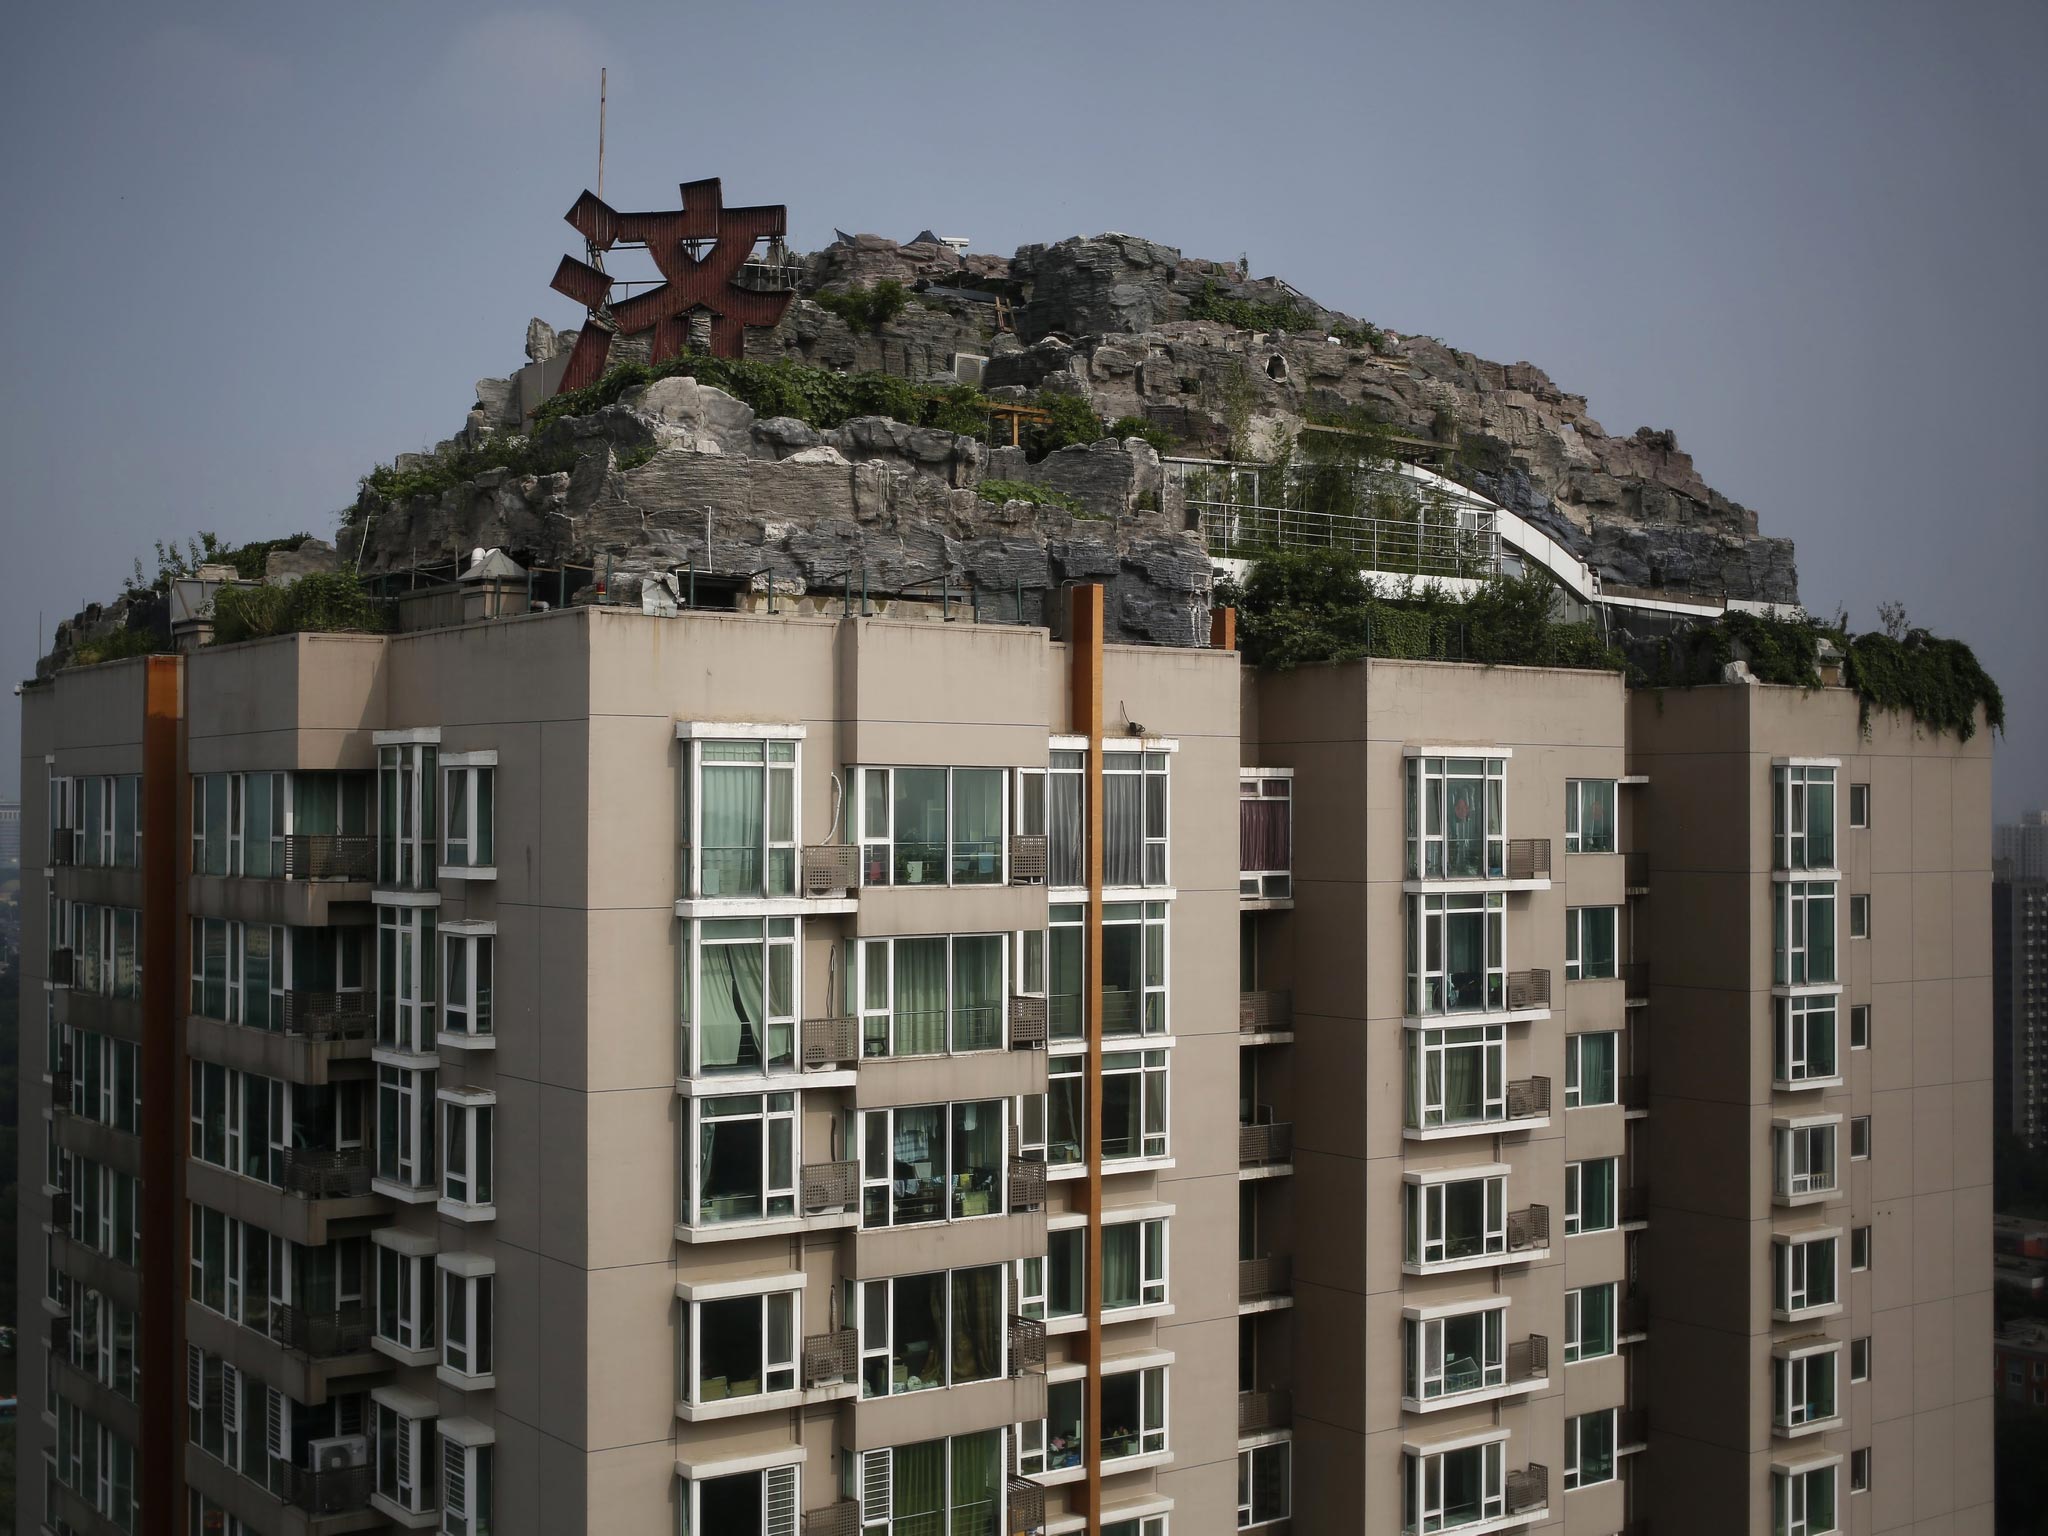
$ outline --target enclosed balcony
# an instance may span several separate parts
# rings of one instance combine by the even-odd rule
[[[1265,1121],[1257,1123],[1239,1125],[1239,1160],[1240,1176],[1261,1176],[1288,1171],[1292,1154],[1292,1126],[1290,1122]]]
[[[367,1464],[359,1466],[341,1465],[309,1467],[274,1459],[272,1466],[272,1485],[283,1502],[315,1518],[355,1514],[368,1510],[372,1485],[372,1470]]]
[[[1240,1313],[1276,1309],[1292,1305],[1291,1286],[1291,1259],[1285,1255],[1240,1260],[1238,1266],[1238,1299]]]
[[[1239,1029],[1241,1035],[1277,1040],[1291,1038],[1293,1029],[1292,993],[1285,988],[1240,992]]]
[[[1251,910],[1292,906],[1292,770],[1240,769],[1240,907]]]

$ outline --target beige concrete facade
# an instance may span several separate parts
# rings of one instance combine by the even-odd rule
[[[1989,1531],[1989,748],[1859,716],[1845,691],[1713,688],[1631,697],[1606,673],[1372,661],[1255,675],[1215,650],[1109,647],[1102,658],[1106,761],[1151,762],[1164,781],[1164,863],[1087,914],[1087,890],[1044,883],[1012,842],[987,883],[861,883],[862,769],[1000,769],[1010,839],[1039,774],[1077,752],[1068,647],[1041,630],[949,623],[583,609],[383,637],[310,635],[198,651],[185,660],[177,974],[168,976],[193,1074],[142,1085],[195,1124],[177,1198],[251,1234],[297,1244],[284,1312],[215,1288],[209,1251],[119,1262],[70,1229],[35,1242],[52,1197],[24,1178],[22,1295],[47,1295],[47,1263],[118,1302],[193,1277],[177,1348],[197,1382],[178,1518],[232,1516],[262,1535],[432,1528],[487,1476],[494,1536],[610,1531],[732,1536],[733,1481],[759,1483],[758,1536],[856,1536],[908,1517],[926,1486],[876,1453],[999,1431],[998,1530],[1082,1532],[1088,1468],[1058,1454],[1059,1415],[1094,1346],[1135,1420],[1100,1424],[1102,1536],[1394,1536],[1440,1499],[1447,1530],[1772,1532],[1773,1470],[1839,1454],[1836,1530]],[[1163,1233],[1163,1289],[1097,1320],[1053,1303],[1048,1261],[1090,1225],[1088,1169],[1059,1152],[1058,1096],[1086,1055],[1057,1025],[1056,935],[1105,919],[1158,930],[1157,1031],[1104,1039],[1120,1070],[1164,1070],[1163,1143],[1101,1164],[1103,1231]],[[1773,1087],[1774,760],[1830,759],[1838,780],[1841,1081]],[[900,940],[999,935],[1005,1034],[995,1049],[868,1055],[850,972]],[[24,1127],[49,1108],[49,1045],[143,1039],[134,1000],[60,984],[52,913],[143,905],[139,876],[82,860],[48,869],[51,903],[25,898]],[[24,696],[24,840],[48,840],[51,781],[142,772],[139,663],[70,671]],[[980,1379],[913,1391],[920,1346],[870,1338],[864,1303],[905,1278],[1001,1265],[1002,1368]],[[489,772],[491,863],[410,881],[348,862],[379,839],[380,762],[433,750],[441,837],[451,773]],[[714,890],[694,836],[710,763],[735,742],[792,767],[787,894]],[[207,797],[226,775],[278,775],[368,808],[317,834],[334,868],[209,873]],[[739,924],[790,943],[789,1063],[705,1069],[707,953]],[[1417,782],[1476,760],[1499,788],[1498,863],[1469,876],[1410,867]],[[788,1383],[689,1370],[703,1307],[792,1296]],[[788,1209],[735,1217],[720,1117],[789,1094]],[[196,951],[277,929],[294,952],[283,1028],[211,999]],[[32,1346],[21,1364],[24,1468],[55,1443],[45,1383],[119,1436],[137,1425],[135,1400]],[[1001,1105],[1001,1173],[922,1171],[898,1112]],[[1773,1319],[1772,1235],[1840,1228],[1841,1311]],[[1773,1428],[1773,1355],[1839,1341],[1841,1424],[1789,1436]],[[1292,831],[1284,894],[1240,885],[1240,782],[1287,784]],[[1774,1199],[1776,1123],[1839,1115],[1839,1193]],[[47,1137],[77,1165],[151,1181],[133,1135],[92,1115],[53,1112]],[[492,953],[488,1038],[458,1033],[451,942]],[[433,1027],[378,976],[432,915]],[[450,1196],[447,1136],[489,1118],[489,1199]],[[277,1162],[261,1161],[263,1113],[193,1105],[220,1081],[295,1107]],[[489,1372],[451,1365],[449,1297],[491,1319]],[[362,1439],[368,1466],[315,1475],[312,1444]],[[867,1222],[865,1205],[928,1198],[945,1219]],[[52,1511],[94,1536],[113,1526],[65,1487]],[[1871,1005],[1869,1049],[1847,1049],[1850,1005]],[[1869,895],[1870,939],[1849,939],[1848,896]],[[1849,1341],[1871,1339],[1869,1381],[1849,1382]],[[1848,785],[1868,784],[1869,828],[1849,827]],[[1876,1486],[1850,1493],[1850,1453],[1867,1449]],[[1873,1228],[1870,1270],[1848,1268],[1855,1226]],[[1851,1120],[1868,1115],[1871,1156],[1850,1158]],[[1460,950],[1491,909],[1499,938]]]

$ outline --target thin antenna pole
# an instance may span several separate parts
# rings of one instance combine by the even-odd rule
[[[605,129],[608,69],[601,67],[600,78],[600,119],[598,153],[597,194],[600,199],[603,195],[605,142]]]

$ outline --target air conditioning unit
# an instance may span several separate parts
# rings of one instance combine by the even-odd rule
[[[369,1450],[367,1437],[360,1435],[339,1436],[311,1441],[308,1447],[310,1464],[316,1472],[332,1472],[367,1466]]]

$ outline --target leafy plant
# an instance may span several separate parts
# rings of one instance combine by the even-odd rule
[[[1173,435],[1164,428],[1140,416],[1124,416],[1111,423],[1108,435],[1120,441],[1133,437],[1141,438],[1162,455],[1169,453],[1176,443]]]
[[[522,434],[498,434],[478,444],[433,457],[414,468],[400,470],[394,465],[380,466],[361,479],[364,487],[389,499],[402,500],[419,495],[437,495],[489,471],[503,469],[522,476],[572,471],[581,451],[571,443],[544,444],[539,438]]]
[[[1190,315],[1192,319],[1218,322],[1240,330],[1259,331],[1302,331],[1312,327],[1313,317],[1310,311],[1292,298],[1265,302],[1227,297],[1218,283],[1211,278],[1191,302]]]
[[[818,293],[811,297],[819,306],[838,316],[855,332],[876,333],[900,315],[909,302],[909,293],[901,282],[892,278],[884,278],[870,287]]]
[[[1074,395],[1040,391],[1034,403],[1049,414],[1047,420],[1033,423],[1030,430],[1031,446],[1028,456],[1035,460],[1066,447],[1096,442],[1104,437],[1103,423],[1087,399]]]
[[[140,557],[135,560],[132,572],[124,585],[125,594],[150,593],[165,595],[174,580],[193,575],[201,565],[222,561],[227,548],[215,532],[203,531],[188,538],[182,550],[176,541],[154,540],[156,568],[153,576],[147,573]]]
[[[70,653],[70,663],[74,665],[90,665],[167,651],[170,647],[167,639],[153,630],[138,628],[121,628],[79,643]]]
[[[976,491],[982,500],[997,504],[1014,501],[1059,507],[1073,512],[1077,515],[1084,515],[1083,504],[1068,492],[1030,482],[993,478],[980,481]]]
[[[352,571],[307,574],[286,585],[224,586],[214,594],[214,643],[223,644],[289,633],[355,631],[378,632],[390,628],[388,607],[370,595]]]
[[[1381,329],[1368,323],[1347,324],[1341,322],[1331,327],[1329,334],[1343,345],[1370,350],[1376,355],[1391,355],[1395,349],[1394,344]]]

